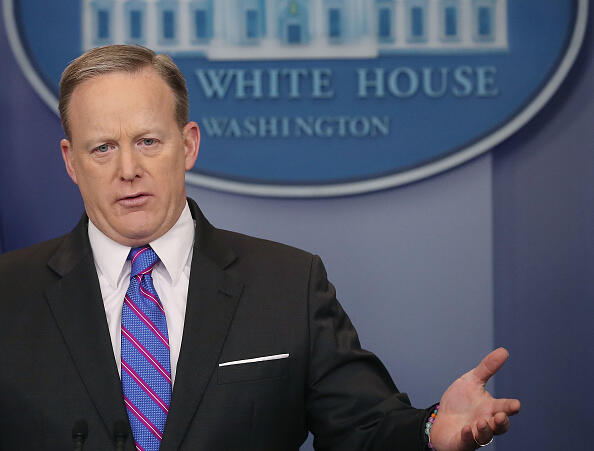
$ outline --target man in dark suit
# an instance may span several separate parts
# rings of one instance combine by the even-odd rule
[[[476,449],[509,428],[509,416],[519,412],[519,400],[492,399],[483,386],[505,361],[508,352],[499,348],[450,386],[435,409],[413,409],[404,393],[399,393],[379,359],[361,348],[355,331],[336,299],[319,258],[287,246],[216,229],[209,224],[193,201],[185,197],[184,173],[195,164],[200,140],[198,124],[188,121],[188,102],[184,78],[169,58],[139,47],[110,46],[86,52],[65,70],[60,87],[60,113],[67,138],[60,143],[67,171],[80,190],[87,212],[71,234],[0,257],[0,276],[3,314],[0,320],[0,354],[3,358],[0,374],[0,449],[69,449],[71,427],[80,418],[89,426],[85,449],[110,450],[118,420],[126,420],[131,438],[125,449],[145,449],[296,450],[311,430],[318,450],[423,450],[430,443],[440,451]],[[143,254],[156,256],[151,264],[136,271]],[[160,362],[152,343],[166,350],[166,363]]]

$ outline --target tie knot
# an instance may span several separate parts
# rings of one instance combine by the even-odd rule
[[[159,257],[149,245],[147,245],[140,247],[131,249],[128,258],[132,262],[131,276],[150,274],[155,264],[159,261]]]

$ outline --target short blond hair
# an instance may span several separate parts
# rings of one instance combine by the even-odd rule
[[[91,49],[72,61],[65,69],[60,80],[59,111],[62,126],[67,138],[72,137],[68,119],[68,109],[71,97],[76,87],[85,81],[103,75],[116,72],[136,73],[150,66],[167,84],[173,92],[175,99],[175,116],[180,129],[189,121],[189,104],[187,86],[182,73],[169,56],[164,54],[158,54],[145,47],[133,45],[109,45]]]

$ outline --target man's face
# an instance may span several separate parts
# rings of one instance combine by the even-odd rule
[[[89,218],[104,234],[123,245],[134,246],[145,244],[163,235],[175,224],[186,202],[184,174],[194,165],[197,156],[200,137],[197,124],[191,121],[180,130],[175,118],[175,102],[173,92],[154,70],[148,68],[136,74],[118,72],[100,76],[82,83],[72,93],[68,113],[72,140],[61,140],[62,153],[68,174],[79,187]]]

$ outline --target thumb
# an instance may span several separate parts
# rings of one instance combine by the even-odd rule
[[[504,348],[501,347],[491,352],[486,356],[483,359],[472,371],[475,377],[481,381],[481,383],[486,384],[490,377],[494,375],[498,371],[508,358],[509,352]]]

